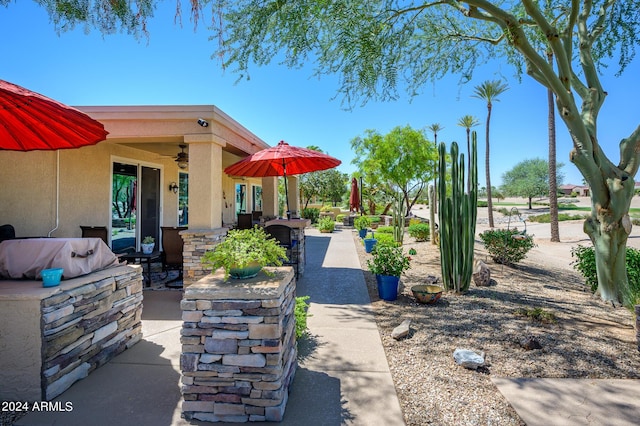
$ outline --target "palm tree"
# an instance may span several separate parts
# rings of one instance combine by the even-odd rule
[[[556,162],[556,140],[555,117],[554,97],[551,89],[547,89],[548,111],[548,123],[549,145],[549,156],[548,160],[549,174],[549,193],[550,215],[550,220],[551,242],[560,242],[558,218],[557,185]],[[553,66],[553,55],[552,51],[548,50],[547,55],[548,62]]]
[[[490,121],[493,101],[498,101],[497,97],[508,89],[508,85],[498,80],[490,81],[488,80],[475,87],[473,97],[485,100],[487,103],[487,109],[488,111],[486,123],[486,151],[485,158],[486,180],[488,207],[489,226],[493,229],[494,223],[492,209],[491,187],[490,176],[490,144],[489,140],[490,128]]]
[[[468,166],[467,171],[468,176],[471,170],[470,163],[470,129],[478,125],[479,121],[474,117],[470,115],[465,115],[459,119],[457,124],[462,127],[466,128],[467,146],[467,162]],[[470,180],[467,180],[467,192],[470,192]]]
[[[428,126],[428,130],[432,131],[434,135],[434,145],[438,148],[437,139],[437,135],[439,131],[445,129],[438,123],[434,123]],[[433,199],[434,201],[433,206],[429,206],[430,210],[434,212],[434,214],[437,213],[437,191],[436,191]],[[434,187],[437,188],[437,163],[434,167]]]

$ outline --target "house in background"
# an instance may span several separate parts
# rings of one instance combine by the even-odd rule
[[[590,188],[587,186],[569,184],[559,185],[558,190],[566,196],[571,196],[571,194],[575,192],[577,196],[584,197],[590,197]]]
[[[13,225],[18,237],[48,236],[55,237],[81,237],[81,226],[107,226],[113,251],[129,247],[138,250],[142,238],[149,235],[159,240],[161,226],[189,226],[184,245],[194,236],[212,242],[217,241],[235,221],[238,212],[260,210],[266,215],[276,216],[278,212],[277,178],[245,178],[226,176],[224,168],[251,154],[269,147],[265,142],[213,105],[201,106],[94,106],[76,107],[102,123],[109,134],[106,140],[93,146],[55,151],[34,151],[26,152],[0,151],[0,223]],[[185,285],[189,278],[185,268]],[[297,179],[292,179],[291,185],[297,185]]]

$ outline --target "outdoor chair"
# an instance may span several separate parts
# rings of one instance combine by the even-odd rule
[[[13,226],[9,224],[5,224],[5,225],[0,226],[0,242],[4,241],[5,240],[15,239],[15,230]]]
[[[162,271],[167,273],[171,270],[176,270],[180,272],[177,277],[165,284],[182,279],[183,275],[183,247],[184,243],[182,238],[179,234],[180,231],[187,229],[187,227],[161,227],[162,235],[161,241],[162,245],[161,259],[162,265]]]
[[[263,211],[252,211],[252,222],[255,226],[255,224],[260,224],[260,220],[262,216]]]
[[[108,230],[106,226],[80,226],[82,233],[82,238],[98,238],[102,239],[107,246],[109,246],[108,237]]]
[[[236,229],[242,230],[243,229],[251,229],[253,226],[252,218],[252,214],[250,213],[244,214],[246,213],[239,213],[237,216],[237,224]]]
[[[295,265],[295,270],[296,278],[298,277],[299,267],[299,251],[298,242],[293,236],[292,228],[285,225],[271,225],[264,228],[265,232],[270,235],[278,241],[282,247],[286,249],[287,253],[286,253],[289,260],[282,263],[285,265]]]

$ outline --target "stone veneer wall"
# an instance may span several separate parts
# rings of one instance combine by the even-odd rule
[[[205,270],[201,263],[201,259],[206,251],[214,248],[223,238],[228,233],[228,228],[218,228],[207,230],[196,230],[188,229],[180,232],[184,242],[183,253],[183,286],[186,287],[196,282],[211,272],[210,270]]]
[[[143,295],[142,290],[142,269],[138,267],[122,267],[122,273],[80,286],[54,295],[41,301],[43,352],[42,374],[43,398],[49,400],[61,394],[75,382],[85,377],[94,370],[139,341],[142,337],[141,320]]]
[[[183,327],[181,333],[182,352],[180,361],[182,373],[183,414],[185,418],[217,422],[282,421],[288,397],[288,391],[296,369],[295,314],[295,280],[292,267],[266,268],[276,273],[271,279],[262,273],[253,279],[224,281],[222,271],[208,276],[186,288],[181,305],[183,312]]]

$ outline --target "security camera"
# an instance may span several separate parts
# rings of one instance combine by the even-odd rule
[[[201,118],[200,117],[197,121],[198,124],[203,127],[208,127],[209,123],[205,120]]]

